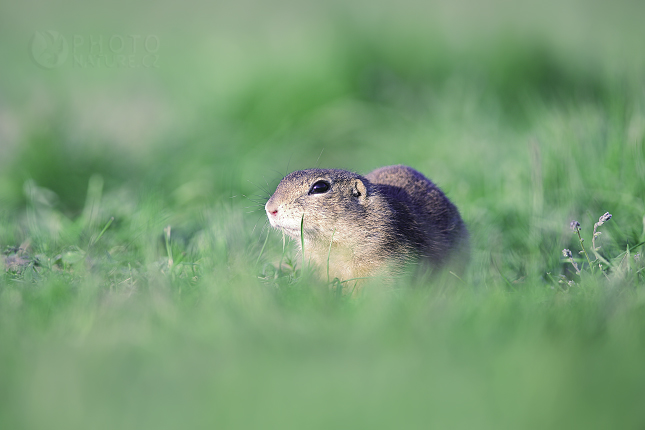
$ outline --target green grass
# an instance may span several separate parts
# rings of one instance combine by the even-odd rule
[[[85,6],[41,3],[39,16],[17,5],[0,7],[0,252],[0,429],[328,428],[639,429],[645,427],[645,246],[645,57],[641,48],[643,7],[636,4],[555,3],[511,9],[491,1],[483,11],[473,2],[454,9],[446,5],[412,3],[393,9],[357,1],[322,5],[254,4],[246,12],[231,4],[192,4],[179,10],[170,3],[127,5],[128,14]],[[302,259],[278,232],[267,230],[263,205],[285,172],[318,165],[367,172],[381,165],[408,163],[437,182],[460,209],[470,229],[473,248],[469,268],[461,281],[450,275],[432,281],[403,279],[388,287],[373,281],[356,297],[301,273]],[[58,30],[72,43],[73,35],[154,34],[161,40],[158,69],[74,68],[70,61],[51,71],[40,68],[27,56],[32,31]],[[593,225],[605,211],[614,216],[600,228],[599,252],[612,266],[591,270],[569,223],[578,219],[590,260]],[[583,271],[578,275],[561,250],[570,249]]]

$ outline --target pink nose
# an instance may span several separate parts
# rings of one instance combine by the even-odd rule
[[[277,216],[278,212],[278,208],[269,202],[267,202],[266,206],[265,204],[265,209],[267,213],[272,215],[273,216]]]

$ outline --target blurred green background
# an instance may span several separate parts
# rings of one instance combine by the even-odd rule
[[[645,236],[645,3],[635,1],[453,2],[288,2],[67,2],[38,0],[0,4],[0,248],[0,427],[8,429],[167,428],[644,428],[645,334],[643,251]],[[283,255],[281,235],[266,230],[263,204],[286,172],[315,166],[341,168],[367,173],[378,166],[408,164],[434,180],[458,206],[472,233],[473,255],[464,280],[446,279],[425,285],[413,279],[388,288],[374,284],[359,297],[341,296],[321,283],[278,268],[278,261],[298,261],[290,244]],[[568,224],[579,219],[589,247],[594,222],[607,210],[615,216],[601,228],[601,254],[614,264],[606,274],[578,276],[562,255],[562,248],[581,249]],[[558,283],[561,275],[575,284]]]

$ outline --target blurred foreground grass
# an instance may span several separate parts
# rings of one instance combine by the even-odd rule
[[[510,8],[505,3],[405,4],[395,8],[357,3],[246,5],[193,3],[180,11],[169,3],[129,6],[127,15],[107,6],[39,4],[37,15],[21,5],[1,6],[0,25],[0,223],[0,427],[9,429],[96,428],[644,428],[645,297],[642,244],[645,239],[645,115],[642,6],[628,2],[611,6],[590,2],[549,3]],[[450,277],[429,284],[403,280],[396,286],[369,285],[359,297],[346,297],[313,280],[297,279],[298,270],[285,273],[275,269],[282,256],[282,237],[271,231],[265,250],[263,202],[286,171],[318,165],[367,172],[380,165],[410,164],[436,181],[461,209],[473,237],[473,258],[463,282]],[[41,68],[26,54],[34,31],[59,30],[71,46],[75,36],[152,34],[160,38],[158,69],[75,67],[71,59],[51,71]],[[594,223],[607,210],[614,217],[601,228],[600,253],[615,264],[606,274],[575,273],[560,251],[581,249],[568,224],[580,220],[588,248]],[[285,261],[298,261],[289,245]]]

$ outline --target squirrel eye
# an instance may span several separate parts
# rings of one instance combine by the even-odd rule
[[[324,181],[321,180],[314,183],[311,188],[309,192],[309,194],[321,194],[326,192],[330,189],[330,185],[328,182]]]

